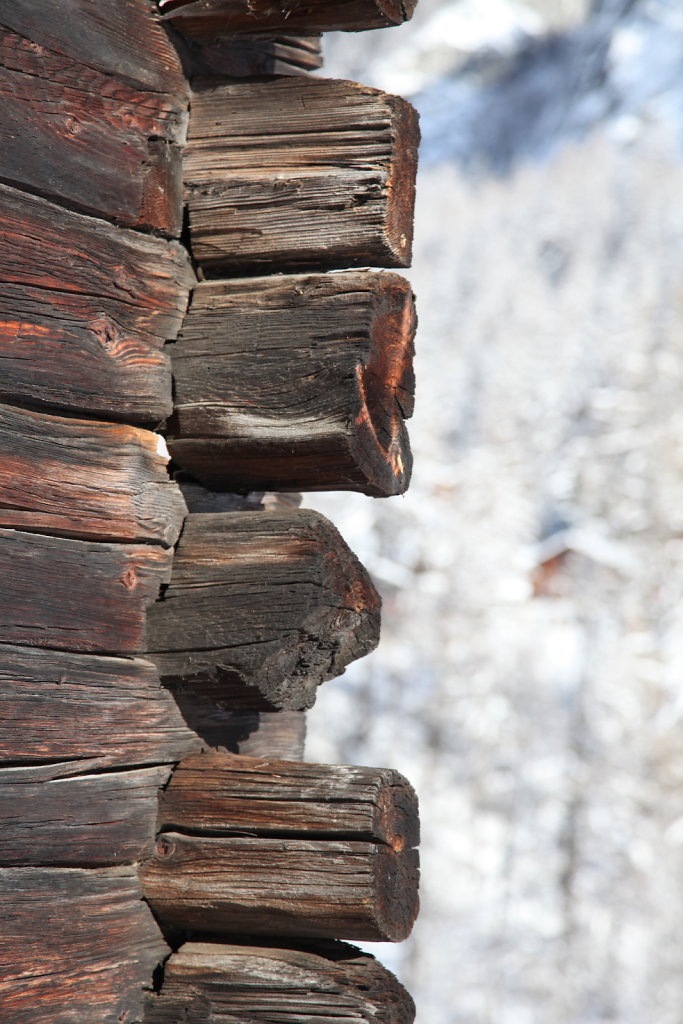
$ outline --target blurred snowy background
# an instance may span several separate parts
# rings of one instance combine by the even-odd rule
[[[309,758],[398,767],[415,783],[423,805],[422,915],[409,942],[375,950],[399,974],[418,1002],[418,1024],[679,1024],[683,1019],[683,97],[683,2],[679,0],[421,0],[412,24],[397,30],[328,39],[326,72],[408,95],[422,114],[423,146],[412,279],[418,298],[417,406],[411,429],[416,470],[407,496],[382,501],[341,494],[306,499],[331,517],[373,574],[384,597],[383,640],[377,653],[322,689],[309,721]]]

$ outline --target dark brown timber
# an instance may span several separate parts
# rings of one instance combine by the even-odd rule
[[[170,481],[166,467],[168,461],[163,440],[153,432],[125,425],[70,419],[0,405],[0,526],[81,538],[128,541],[148,541],[166,546],[174,544],[179,535],[186,509],[179,487]]]
[[[159,809],[159,826],[161,830],[217,835],[230,833],[307,838],[329,837],[368,840],[384,844],[399,852],[417,845],[419,841],[419,824],[416,794],[410,784],[397,770],[307,763],[215,753],[192,755],[179,764],[161,798]]]
[[[274,949],[269,947],[187,943],[166,962],[160,996],[148,996],[145,1008],[145,1024],[202,1024],[267,1023],[276,1019],[280,1024],[412,1024],[416,1014],[411,997],[393,975],[370,955],[344,943],[319,943],[307,949]]]
[[[417,0],[338,0],[332,3],[327,0],[291,0],[276,2],[272,0],[159,0],[160,8],[181,32],[202,37],[223,33],[254,33],[260,31],[306,31],[319,32],[335,30],[359,31],[398,25],[412,16]]]
[[[101,220],[66,211],[47,201],[0,184],[0,401],[35,404],[82,414],[153,423],[165,418],[172,409],[170,369],[163,345],[177,336],[194,279],[185,250],[177,243],[118,228]]]
[[[56,200],[70,207],[133,227],[140,227],[178,236],[181,228],[182,194],[181,145],[186,134],[187,98],[140,90],[92,67],[92,58],[79,61],[40,44],[35,36],[27,38],[2,26],[11,0],[0,3],[0,180]],[[78,6],[71,0],[61,4],[63,21],[69,21],[69,8]],[[73,36],[80,34],[82,24],[72,21]],[[130,26],[123,37],[130,40]]]
[[[295,77],[284,77],[236,84],[204,84],[195,90],[184,170],[193,256],[206,268],[305,269],[358,266],[408,266],[410,262],[418,132],[416,112],[405,100],[351,82]]]
[[[88,870],[72,869],[18,868],[0,869],[0,1001],[3,1024],[121,1024],[141,1020],[144,989],[150,989],[153,971],[168,950],[147,906],[141,900],[140,887],[133,867]]]
[[[186,39],[181,49],[185,70],[190,78],[216,76],[240,78],[261,75],[307,74],[317,69],[323,64],[319,35],[307,36],[283,35],[255,37],[239,36],[212,36],[204,40]]]
[[[135,862],[154,851],[154,823],[159,790],[167,781],[172,766],[133,769],[128,771],[88,774],[88,763],[79,761],[46,766],[24,767],[0,769],[0,866],[101,867]]]
[[[411,285],[398,275],[366,272],[284,276],[205,282],[197,287],[178,342],[171,348],[176,406],[169,430],[169,448],[175,461],[209,486],[242,489],[358,490],[377,497],[402,493],[408,486],[412,461],[404,418],[412,415],[414,384],[412,364],[415,312]]]
[[[257,935],[340,938],[376,941],[402,941],[409,934],[417,912],[418,851],[395,852],[390,846],[364,841],[193,837],[167,831],[158,838],[156,858],[143,863],[140,868],[144,892],[162,926],[223,935],[239,933]]]
[[[0,0],[0,24],[31,41],[36,47],[45,47],[69,57],[74,61],[151,92],[182,94],[186,91],[186,85],[177,53],[169,37],[155,17],[153,4],[148,0],[120,0],[112,4],[94,3],[90,0],[61,0],[57,3],[36,4],[35,0]]]
[[[0,579],[4,580],[0,593],[0,642],[90,653],[136,654],[145,652],[145,607],[157,597],[161,583],[168,579],[172,553],[157,546],[96,543],[0,529]]]
[[[172,697],[161,685],[154,665],[145,660],[101,657],[2,644],[0,648],[0,764],[25,764],[50,761],[92,759],[97,766],[123,766],[172,762],[199,748],[200,740],[186,725]]]
[[[172,579],[163,599],[149,609],[149,655],[157,664],[162,676],[175,686],[211,696],[231,709],[272,710],[282,708],[300,710],[312,705],[318,684],[343,672],[348,663],[372,650],[378,640],[380,600],[367,574],[330,522],[316,512],[297,509],[289,511],[237,512],[189,515],[174,557]]]

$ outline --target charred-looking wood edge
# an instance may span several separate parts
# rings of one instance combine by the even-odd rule
[[[201,38],[224,34],[254,34],[258,32],[289,31],[324,32],[333,30],[356,31],[389,27],[401,24],[412,16],[418,0],[338,0],[332,3],[327,0],[290,0],[286,3],[274,3],[270,0],[157,0],[163,17],[171,21],[180,32]]]
[[[290,76],[229,83],[195,82],[184,170],[190,244],[194,258],[207,274],[234,272],[318,270],[359,266],[400,267],[410,266],[419,127],[416,110],[405,100],[353,82]],[[286,204],[287,217],[279,215]]]
[[[188,515],[175,555],[170,583],[162,598],[148,609],[148,655],[156,664],[164,681],[174,690],[203,694],[229,710],[304,710],[312,705],[319,684],[342,673],[349,663],[374,649],[379,639],[380,599],[366,571],[329,521],[312,510],[298,509],[287,511],[209,513]]]
[[[290,275],[199,283],[178,340],[170,349],[175,385],[175,412],[166,429],[173,460],[209,486],[239,489],[357,490],[379,498],[404,492],[408,485],[412,461],[404,419],[412,415],[414,386],[412,359],[416,321],[414,299],[409,282],[395,274],[357,271],[336,274]]]
[[[275,1013],[280,1024],[300,1024],[303,1019],[320,1021],[324,1024],[340,1024],[351,1020],[356,1024],[413,1024],[416,1009],[409,994],[393,975],[370,955],[343,942],[320,942],[275,949],[268,945],[228,945],[205,942],[192,942],[184,945],[167,960],[160,994],[148,996],[145,1005],[144,1024],[204,1024],[208,1020],[268,1020]]]

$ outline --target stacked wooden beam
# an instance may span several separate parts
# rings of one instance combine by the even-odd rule
[[[417,807],[411,786],[394,771],[302,763],[303,715],[318,687],[378,643],[379,598],[365,571],[331,524],[287,497],[292,490],[351,489],[382,497],[407,487],[411,462],[404,420],[412,413],[414,302],[408,283],[394,273],[353,269],[366,263],[391,268],[409,263],[417,134],[414,111],[404,101],[361,86],[306,77],[319,63],[318,33],[331,27],[358,30],[404,21],[415,5],[376,0],[275,4],[213,0],[130,0],[107,9],[79,0],[39,11],[30,0],[0,0],[0,235],[0,567],[5,582],[0,599],[0,1018],[8,1024],[213,1021],[411,1021],[414,1007],[402,987],[370,957],[332,939],[404,939],[417,913]]]

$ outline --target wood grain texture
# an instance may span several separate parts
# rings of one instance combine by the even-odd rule
[[[64,55],[79,63],[147,91],[184,95],[187,89],[178,55],[167,33],[159,23],[151,0],[119,0],[115,3],[94,3],[90,0],[59,0],[58,4],[36,4],[34,0],[0,0],[0,23],[33,43]]]
[[[181,1020],[189,1024],[270,1024],[275,1019],[281,1024],[413,1024],[415,1008],[411,997],[393,975],[370,955],[343,943],[320,943],[304,949],[205,943],[192,942],[184,945],[167,960],[160,995],[149,995],[145,1008],[145,1024],[176,1024]]]
[[[172,697],[161,685],[154,665],[141,659],[101,657],[1,644],[0,649],[0,765],[89,759],[98,767],[168,763],[177,760],[202,746],[200,739],[185,723]]]
[[[172,409],[170,370],[163,344],[175,338],[182,323],[194,277],[185,250],[177,243],[118,228],[101,220],[66,211],[47,201],[0,184],[0,400],[136,422],[160,422]]]
[[[185,722],[201,740],[204,748],[225,752],[256,757],[271,757],[293,759],[303,759],[306,734],[306,711],[236,711],[219,705],[209,696],[175,688],[174,693],[175,701]]]
[[[232,84],[206,83],[195,88],[184,168],[191,246],[196,261],[213,272],[221,268],[258,270],[311,269],[358,266],[408,266],[410,262],[418,133],[416,112],[405,100],[350,82],[297,77],[286,77]]]
[[[35,37],[25,38],[0,24],[0,180],[53,199],[68,207],[131,226],[178,236],[182,225],[182,189],[181,148],[186,133],[187,98],[136,89],[95,69],[89,56],[79,61],[39,44]],[[0,20],[4,13],[5,4],[0,6]]]
[[[307,74],[320,68],[323,62],[320,35],[276,35],[255,37],[213,34],[205,39],[178,38],[179,48],[186,73],[190,79],[215,76],[238,78],[265,75],[278,75]]]
[[[29,868],[0,868],[0,1002],[3,1024],[120,1024],[141,1020],[144,989],[150,989],[154,967],[169,952],[148,908],[141,900],[140,888],[133,867],[92,870]]]
[[[414,849],[398,853],[386,845],[358,841],[196,837],[167,831],[157,840],[157,856],[140,865],[140,877],[146,897],[162,926],[215,934],[240,934],[318,938],[342,938],[373,941],[402,941],[409,934],[417,912],[418,856]]]
[[[269,0],[159,0],[159,8],[181,32],[200,37],[223,33],[254,33],[260,31],[298,31],[321,32],[335,30],[359,31],[398,25],[412,16],[418,0],[341,0],[331,3],[326,0],[288,0],[284,2]]]
[[[4,582],[0,595],[0,644],[24,645],[92,653],[134,655],[146,651],[145,618],[147,605],[157,598],[161,584],[168,579],[173,553],[151,545],[107,544],[51,537],[0,529],[0,577]]]
[[[237,512],[189,515],[175,555],[171,582],[162,599],[149,609],[149,654],[171,685],[212,697],[230,709],[276,710],[282,708],[301,710],[312,705],[318,684],[343,672],[349,662],[369,652],[378,641],[380,600],[367,574],[330,522],[314,511],[297,509],[283,512]]]
[[[219,835],[232,833],[309,838],[330,837],[371,841],[384,844],[399,852],[420,842],[417,798],[411,784],[398,772],[390,769],[319,764],[219,753],[206,753],[188,757],[178,765],[159,801],[159,830]]]
[[[172,765],[93,774],[79,774],[79,763],[68,762],[60,765],[8,768],[0,769],[0,866],[100,867],[133,863],[154,851],[154,825],[160,789],[169,778]]]
[[[210,486],[244,490],[268,489],[301,490],[347,489],[382,497],[404,492],[409,483],[412,460],[404,419],[412,414],[414,401],[413,344],[416,321],[413,295],[409,283],[395,274],[363,272],[333,274],[289,275],[201,283],[196,289],[178,341],[171,347],[176,409],[168,427],[169,448],[176,463]]]
[[[164,444],[158,435],[146,430],[125,425],[70,419],[0,405],[0,526],[86,539],[150,542],[170,546],[177,540],[187,510],[179,489],[169,478]]]

